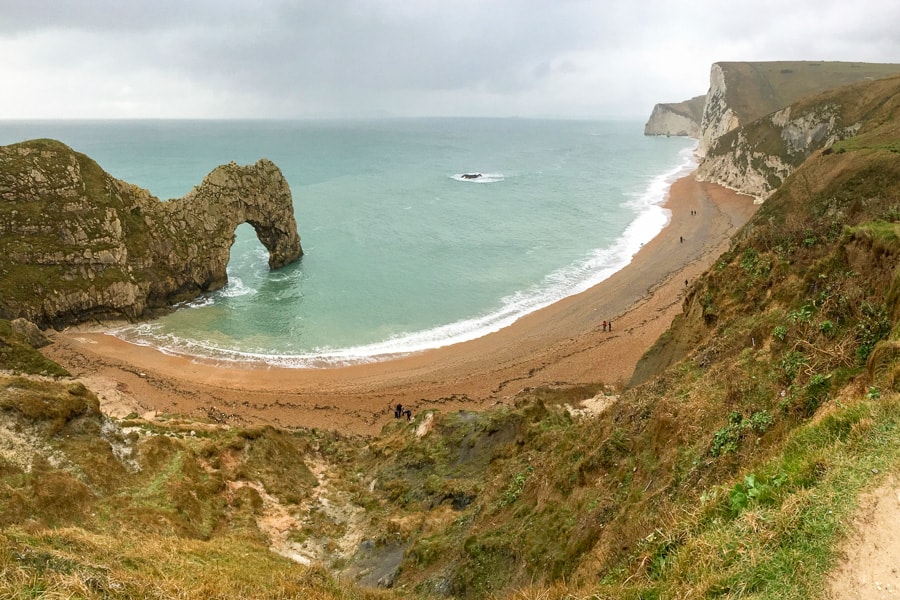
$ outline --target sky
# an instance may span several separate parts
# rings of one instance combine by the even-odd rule
[[[829,60],[900,63],[900,3],[896,0],[737,0],[329,0],[0,0],[0,119],[87,118],[329,118],[446,116],[646,119],[657,102],[677,102],[707,92],[711,63],[722,61]]]

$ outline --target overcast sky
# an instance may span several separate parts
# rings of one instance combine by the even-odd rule
[[[900,0],[691,0],[275,0],[0,0],[0,118],[265,118],[391,116],[497,116],[646,119],[655,103],[680,101],[706,92],[713,61],[822,60],[900,62]]]

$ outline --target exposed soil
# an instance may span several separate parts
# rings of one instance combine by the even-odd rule
[[[844,559],[832,573],[829,582],[829,597],[839,600],[876,600],[900,598],[900,479],[895,475],[891,476],[879,487],[861,498],[860,507],[851,526],[852,531],[843,548]]]

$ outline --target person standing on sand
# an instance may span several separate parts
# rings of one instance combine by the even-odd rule
[[[612,320],[608,321],[608,331],[612,331]]]
[[[603,331],[605,332],[607,328],[607,322],[604,320],[602,323]]]

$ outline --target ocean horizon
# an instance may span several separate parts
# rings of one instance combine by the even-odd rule
[[[506,327],[523,316],[596,285],[628,264],[635,253],[669,222],[664,204],[671,184],[694,169],[695,140],[644,136],[640,122],[446,118],[325,121],[0,121],[0,144],[49,136],[96,160],[110,175],[142,187],[163,200],[184,196],[216,166],[233,161],[246,165],[264,157],[278,164],[291,187],[304,255],[298,263],[270,272],[266,252],[249,224],[238,228],[228,268],[229,284],[158,319],[114,328],[111,333],[131,342],[153,346],[165,352],[293,367],[321,367],[374,361],[474,339]]]

